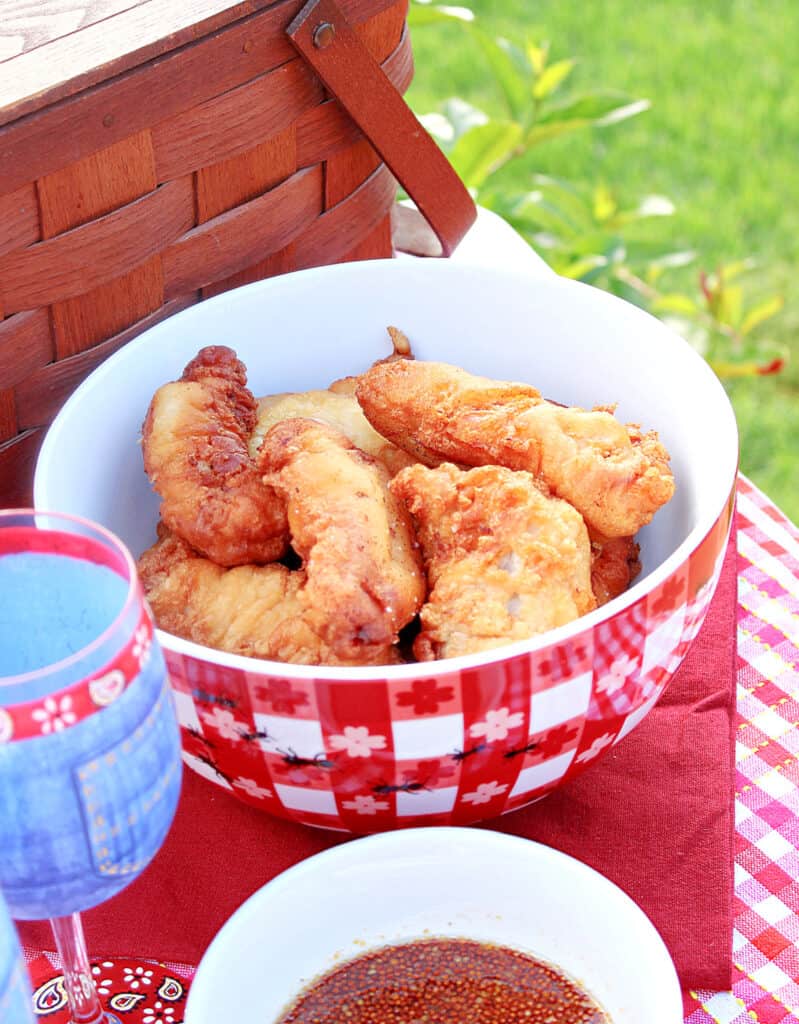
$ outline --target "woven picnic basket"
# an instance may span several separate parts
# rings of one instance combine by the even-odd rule
[[[439,253],[448,256],[475,218],[474,204],[443,156],[401,99],[414,70],[406,22],[408,0],[251,0],[236,5],[224,0],[150,0],[121,4],[95,0],[97,22],[60,42],[60,54],[82,47],[93,58],[69,74],[47,62],[47,42],[0,64],[0,507],[30,504],[34,462],[48,424],[77,384],[112,352],[151,325],[204,298],[257,279],[321,264],[390,256],[410,214],[396,217],[396,182],[400,181],[439,239]],[[124,48],[124,26],[128,25],[134,42]],[[186,9],[204,15],[189,24]],[[120,13],[104,21],[99,16],[112,8]],[[153,9],[162,19],[153,31]]]

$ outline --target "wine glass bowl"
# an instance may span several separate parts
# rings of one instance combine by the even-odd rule
[[[141,872],[162,844],[176,808],[180,782],[179,735],[174,716],[163,657],[153,638],[153,629],[130,554],[105,529],[50,514],[4,512],[0,514],[0,559],[14,554],[27,560],[24,567],[29,575],[32,556],[51,570],[65,560],[89,568],[82,581],[70,580],[77,604],[61,608],[60,630],[64,636],[78,630],[87,613],[78,606],[94,592],[103,578],[116,580],[115,613],[100,634],[77,651],[24,673],[0,675],[3,742],[0,746],[0,881],[15,917],[24,919],[60,916],[88,908],[112,897]],[[19,578],[16,598],[22,608],[26,605],[25,579]],[[63,637],[48,639],[65,650],[70,645]]]
[[[180,736],[165,664],[130,552],[112,533],[82,518],[29,510],[0,510],[0,873],[0,883],[14,918],[55,920],[57,942],[65,962],[77,951],[86,960],[76,913],[110,899],[143,871],[164,841],[177,807],[181,778]],[[87,988],[85,962],[76,984]]]

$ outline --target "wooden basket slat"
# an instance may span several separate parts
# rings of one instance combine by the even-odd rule
[[[345,152],[331,156],[327,161],[325,167],[325,208],[329,209],[342,201],[368,179],[381,162],[379,157],[366,139],[361,139]]]
[[[29,507],[32,503],[32,482],[36,458],[45,433],[44,429],[27,432],[0,446],[0,486],[3,507]]]
[[[191,178],[181,178],[165,184],[152,193],[92,222],[18,252],[0,258],[0,295],[6,314],[50,304],[84,293],[131,270],[191,228],[194,221],[194,195]]]
[[[164,120],[153,127],[152,136],[155,149],[158,180],[164,181],[231,157],[250,149],[254,143],[281,132],[293,124],[300,115],[318,105],[324,99],[324,90],[318,80],[300,61],[293,61],[283,66],[201,105],[184,114]]]
[[[28,376],[51,361],[54,357],[49,315],[47,309],[38,309],[34,311],[19,313],[0,322],[0,389],[10,388],[24,380]]]
[[[61,359],[81,352],[118,333],[161,307],[164,300],[164,278],[160,255],[155,255],[127,273],[84,294],[53,304],[51,314],[57,359]]]
[[[322,163],[327,157],[356,142],[363,137],[359,129],[336,101],[331,99],[299,118],[295,126],[296,130],[297,159],[298,169]]]
[[[38,370],[16,389],[16,400],[20,429],[25,430],[48,424],[64,401],[80,382],[108,356],[148,328],[196,302],[199,296],[195,293],[167,303],[159,310],[99,345],[71,357],[54,362]]]
[[[358,189],[341,202],[318,217],[296,242],[295,257],[295,268],[301,269],[337,261],[369,235],[390,211],[396,192],[396,183],[391,173],[385,165],[381,165]]]
[[[192,230],[162,253],[166,299],[175,298],[187,291],[198,289],[241,270],[291,242],[323,210],[323,170],[319,166],[298,172],[285,182],[258,198],[226,213]]]
[[[392,246],[392,222],[391,215],[389,212],[366,237],[359,242],[348,252],[339,257],[336,262],[348,262],[381,258]]]
[[[33,243],[40,239],[39,214],[35,185],[31,181],[12,192],[4,195],[0,195],[0,256]]]
[[[42,238],[49,238],[100,218],[150,193],[156,188],[155,163],[151,134],[145,130],[42,178],[37,184],[41,216]],[[163,302],[163,278],[159,258],[153,257],[129,272],[96,287],[52,305],[51,316],[57,358],[64,358],[85,350],[106,339],[160,307]]]
[[[289,60],[300,60],[283,31],[305,0],[287,0],[208,37],[42,110],[18,119],[0,129],[0,194],[16,189],[32,178],[37,178],[133,134],[259,76]],[[349,20],[356,25],[392,5],[397,0],[342,0],[341,6]]]
[[[20,427],[17,415],[16,398],[15,392],[11,389],[0,390],[0,442],[12,437],[18,433]]]
[[[212,297],[224,291],[270,277],[294,271],[296,263],[295,256],[296,244],[292,243],[242,271],[202,288],[202,298]]]
[[[196,202],[198,223],[202,224],[237,206],[245,204],[264,194],[281,183],[288,181],[297,169],[295,128],[291,126],[242,153],[206,167],[196,173]]]
[[[41,238],[47,239],[99,218],[155,190],[157,184],[152,140],[148,131],[143,131],[90,155],[39,179],[37,187],[41,219]]]
[[[404,93],[412,81],[414,71],[413,54],[410,35],[406,27],[401,34],[399,42],[394,50],[381,64],[383,71],[399,92]]]
[[[355,25],[355,30],[361,41],[374,58],[380,63],[388,57],[400,39],[405,30],[408,8],[408,0],[402,3],[396,3],[384,10],[374,13],[372,17],[367,20]]]

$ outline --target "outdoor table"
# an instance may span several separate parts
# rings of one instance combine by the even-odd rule
[[[737,713],[738,743],[737,754],[734,935],[732,952],[734,986],[730,992],[692,991],[685,994],[685,1024],[799,1024],[799,742],[799,529],[742,474],[738,479]],[[510,266],[536,275],[553,272],[505,222],[486,210],[480,210],[477,222],[452,258],[493,266]],[[57,961],[53,953],[24,949],[36,977],[42,977]],[[168,964],[176,985],[188,986],[196,964]],[[112,961],[103,961],[98,977],[110,971]],[[180,1024],[180,1009],[168,1018],[172,1024]],[[146,959],[149,950],[140,949],[137,954]]]

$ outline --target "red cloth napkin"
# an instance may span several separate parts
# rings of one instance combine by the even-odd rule
[[[542,801],[482,826],[524,836],[557,848],[589,864],[624,889],[649,916],[670,949],[684,988],[730,989],[731,983],[735,690],[736,552],[733,534],[718,588],[699,636],[657,706],[636,729],[598,763]],[[178,814],[165,845],[145,873],[112,901],[83,915],[90,955],[135,956],[196,964],[221,925],[249,895],[288,866],[349,838],[276,819],[243,804],[187,769]],[[20,924],[23,944],[40,949],[53,948],[47,927],[39,922]]]

